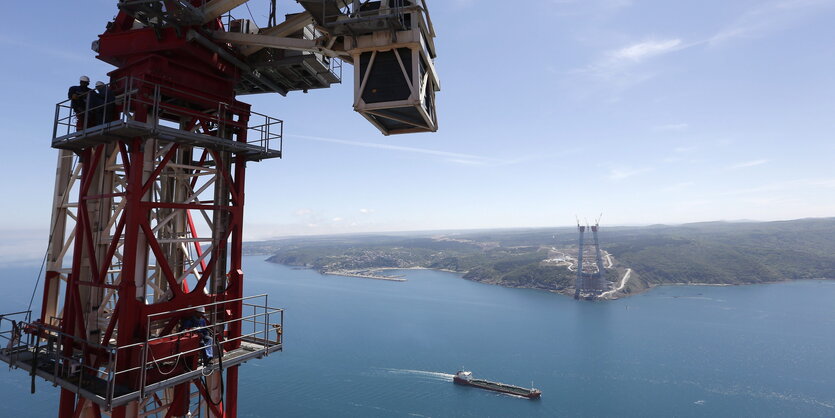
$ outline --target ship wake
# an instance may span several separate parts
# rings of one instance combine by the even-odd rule
[[[403,369],[383,368],[382,370],[392,374],[407,375],[415,376],[429,380],[452,382],[454,375],[452,374],[439,372],[419,370]]]

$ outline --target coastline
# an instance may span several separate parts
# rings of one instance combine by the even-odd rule
[[[408,280],[400,276],[386,276],[373,274],[375,272],[393,270],[432,270],[455,274],[463,279],[484,284],[516,289],[527,289],[543,291],[573,297],[573,288],[555,289],[510,285],[498,282],[469,278],[465,278],[466,272],[417,266],[411,267],[383,267],[350,271],[319,271],[320,274],[388,281],[403,282]],[[816,278],[812,279],[785,279],[772,281],[752,283],[706,283],[684,282],[656,283],[650,284],[645,282],[645,287],[634,288],[628,293],[622,292],[623,288],[602,298],[596,300],[609,301],[616,300],[641,294],[662,286],[712,286],[716,287],[737,286],[762,285],[799,281],[831,281],[835,279],[827,278]],[[282,264],[290,267],[317,270],[311,267]]]
[[[320,271],[321,274],[326,275],[330,275],[348,277],[352,277],[370,279],[378,280],[400,282],[404,282],[408,280],[400,276],[386,276],[373,274],[376,269],[372,270],[350,271]]]
[[[416,267],[387,267],[375,268],[374,270],[384,271],[387,270],[430,270],[439,271],[456,274],[463,275],[468,272],[462,272],[446,269],[438,269],[426,267],[414,266]]]
[[[808,279],[785,279],[752,283],[704,283],[682,282],[674,282],[668,283],[652,284],[649,289],[662,286],[706,286],[717,287],[740,286],[765,285],[791,282],[812,281],[833,281],[835,278],[810,278]]]

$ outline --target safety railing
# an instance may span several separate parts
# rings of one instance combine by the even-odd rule
[[[281,345],[283,332],[283,309],[268,307],[268,295],[264,294],[243,298],[200,305],[149,315],[146,326],[148,333],[142,352],[144,366],[140,380],[140,395],[144,396],[147,383],[146,375],[148,370],[155,366],[161,374],[165,375],[159,365],[174,362],[174,366],[167,364],[172,371],[183,357],[202,355],[201,351],[206,352],[207,346],[205,340],[197,347],[159,358],[155,357],[151,348],[155,342],[177,338],[181,338],[187,334],[205,335],[209,337],[208,342],[210,349],[219,353],[221,362],[223,351],[247,343],[262,347],[260,355],[268,356],[270,346]],[[155,329],[152,325],[170,318],[176,318],[190,313],[194,314],[202,310],[208,318],[222,316],[224,310],[239,302],[242,307],[242,317],[224,321],[213,321],[202,326],[194,326],[176,332],[153,336]],[[240,325],[240,336],[225,337],[224,330],[235,325]],[[275,316],[279,316],[277,322],[272,322]]]
[[[53,326],[31,321],[31,311],[26,311],[0,315],[0,358],[11,366],[28,368],[32,376],[37,375],[104,406],[107,411],[113,406],[144,397],[149,386],[158,390],[167,386],[166,379],[176,379],[187,374],[203,373],[206,368],[213,370],[214,364],[191,368],[189,363],[207,347],[200,345],[157,358],[154,354],[155,343],[173,339],[192,338],[205,331],[212,337],[219,368],[225,356],[238,350],[245,353],[237,359],[266,356],[281,347],[284,324],[283,309],[268,307],[268,295],[257,295],[233,300],[221,301],[152,315],[148,317],[148,332],[146,340],[122,346],[105,345],[63,332]],[[155,321],[168,318],[173,320],[202,308],[211,313],[222,312],[238,303],[243,309],[242,316],[155,336],[151,327]],[[148,373],[154,369],[158,372],[150,379]],[[240,332],[229,333],[234,327]]]
[[[152,133],[163,128],[179,131],[190,136],[201,135],[249,144],[264,151],[281,150],[283,146],[283,120],[239,107],[234,103],[220,102],[213,98],[176,88],[131,77],[116,80],[104,86],[101,91],[93,90],[83,94],[74,104],[71,98],[56,104],[53,131],[53,142],[103,134],[123,127],[127,125],[142,128]]]
[[[341,82],[343,73],[343,65],[342,60],[333,58],[318,52],[297,52],[304,54],[311,54],[315,55],[318,61],[328,68],[328,70],[335,78]],[[232,12],[228,12],[220,17],[225,31],[230,32],[235,32],[236,27],[232,23],[241,20],[230,13]],[[323,35],[319,30],[312,28],[313,32],[309,39],[314,39]]]
[[[324,15],[324,11],[328,9],[323,5],[327,0],[323,0],[322,10],[323,10],[322,22],[333,22],[327,26],[335,26],[348,23],[354,23],[384,19],[395,23],[401,29],[408,29],[405,14],[418,6],[407,0],[395,0],[387,7],[382,7],[383,2],[379,2],[381,7],[363,10],[362,7],[366,6],[366,2],[361,3],[359,7],[355,6],[349,7],[338,15]],[[422,0],[417,1],[422,4]]]
[[[267,152],[272,149],[270,144],[276,144],[279,151],[283,149],[283,121],[269,116],[254,112],[251,112],[251,118],[254,117],[257,123],[250,123],[247,127],[247,144],[256,144],[263,152]]]
[[[72,335],[66,334],[54,327],[38,322],[23,321],[23,317],[32,317],[29,311],[0,315],[0,342],[3,346],[0,350],[0,358],[11,366],[28,368],[32,376],[38,375],[65,388],[70,388],[77,394],[87,397],[94,395],[106,400],[107,406],[113,398],[114,386],[111,381],[114,376],[113,371],[117,363],[120,351],[140,346],[136,344],[124,347],[106,346]],[[107,360],[89,362],[92,357]]]

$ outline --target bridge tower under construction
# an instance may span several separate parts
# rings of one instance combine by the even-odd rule
[[[579,237],[574,299],[578,299],[583,298],[592,299],[604,292],[608,288],[608,283],[605,279],[605,269],[600,248],[598,233],[599,227],[599,221],[590,227],[578,224],[578,231]],[[592,243],[585,239],[586,230],[591,230],[592,234]]]

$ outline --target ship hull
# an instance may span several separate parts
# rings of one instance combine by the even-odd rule
[[[478,379],[465,380],[456,376],[453,378],[453,382],[460,385],[476,387],[482,389],[524,397],[530,399],[539,399],[541,395],[540,391],[531,389]]]

